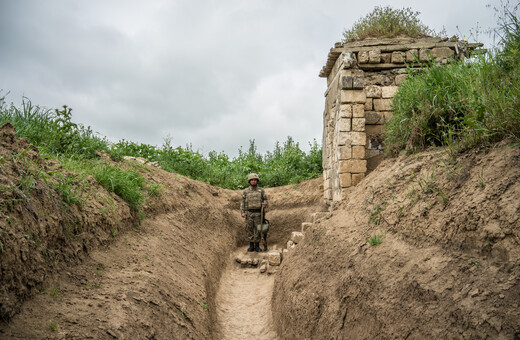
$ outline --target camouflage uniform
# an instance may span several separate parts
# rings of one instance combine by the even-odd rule
[[[241,212],[246,214],[246,224],[245,228],[247,236],[250,242],[260,243],[260,234],[257,230],[257,225],[261,224],[261,204],[264,203],[266,208],[268,202],[267,197],[263,188],[258,187],[254,188],[250,186],[243,191],[242,195],[241,208]],[[265,214],[265,207],[264,209],[264,216]]]

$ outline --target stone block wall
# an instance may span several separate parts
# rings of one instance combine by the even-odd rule
[[[327,89],[325,93],[325,108],[323,116],[323,139],[322,143],[323,157],[324,199],[329,206],[342,200],[345,195],[345,189],[362,181],[366,174],[377,167],[383,158],[383,138],[384,125],[392,117],[392,100],[400,85],[408,75],[406,68],[418,67],[425,62],[433,61],[439,64],[446,64],[455,58],[462,58],[481,44],[471,44],[461,41],[436,38],[413,39],[408,37],[397,39],[370,39],[359,42],[341,44],[337,43],[330,51],[327,62],[319,74],[327,79]]]

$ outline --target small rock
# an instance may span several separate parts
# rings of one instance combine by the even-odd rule
[[[260,273],[263,273],[267,271],[267,263],[265,263],[261,265],[260,268]]]
[[[309,222],[303,222],[301,226],[301,232],[305,232],[307,229],[311,228],[313,224]]]
[[[240,255],[236,257],[235,261],[240,264],[241,262],[242,264],[242,258]]]
[[[260,261],[256,258],[252,259],[252,264],[253,266],[257,266],[259,262]]]
[[[304,234],[300,232],[293,231],[291,235],[291,241],[292,241],[296,244],[300,243],[304,238]]]
[[[275,266],[279,266],[280,265],[282,260],[281,255],[281,253],[277,251],[276,252],[272,251],[267,254],[269,265]]]
[[[476,288],[469,293],[471,297],[474,297],[478,295],[479,294],[479,290],[480,289]]]
[[[505,297],[505,295],[504,294],[500,294],[499,297],[500,299],[504,299]]]

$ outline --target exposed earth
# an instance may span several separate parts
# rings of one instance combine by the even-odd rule
[[[504,142],[486,150],[467,152],[452,160],[444,149],[436,149],[418,155],[387,159],[360,184],[350,189],[342,202],[306,228],[304,240],[284,254],[281,266],[270,266],[262,273],[259,268],[266,253],[247,254],[243,219],[239,215],[240,192],[218,188],[149,166],[127,161],[119,163],[142,174],[150,185],[159,184],[163,191],[157,196],[150,195],[142,213],[134,211],[118,196],[105,190],[93,179],[66,172],[57,162],[41,158],[37,149],[16,135],[11,125],[0,127],[0,317],[0,339],[363,339],[520,339],[520,148]],[[323,211],[321,178],[297,184],[265,190],[271,201],[268,216],[272,224],[268,240],[270,250],[286,248],[292,232],[301,230],[302,222],[312,222],[311,213]],[[80,197],[72,201],[56,182],[70,179],[81,185]],[[236,257],[257,257],[258,265],[238,264]],[[26,186],[29,177],[35,180]]]

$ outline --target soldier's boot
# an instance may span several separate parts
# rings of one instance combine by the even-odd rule
[[[251,252],[255,251],[255,244],[254,242],[250,242],[250,246],[247,250],[247,252]]]
[[[256,252],[260,252],[264,251],[259,247],[259,242],[255,242],[254,245],[254,251]]]

